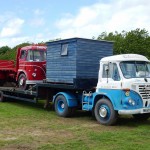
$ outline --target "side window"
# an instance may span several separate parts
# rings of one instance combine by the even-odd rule
[[[62,44],[61,49],[61,56],[67,56],[68,54],[68,44],[66,43],[64,44]]]
[[[108,78],[106,77],[110,78],[109,74],[109,70],[105,69],[109,67],[107,66],[109,65],[105,64],[103,66],[103,71],[102,78]]]
[[[105,78],[111,78],[115,81],[119,81],[120,79],[120,77],[117,65],[115,64],[117,63],[109,63],[109,65],[105,64],[103,66],[103,72],[102,77]],[[106,69],[108,66],[108,70]]]
[[[25,61],[26,55],[27,54],[25,50],[22,50],[20,55],[20,59],[24,59]]]

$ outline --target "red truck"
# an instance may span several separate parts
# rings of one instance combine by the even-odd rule
[[[46,46],[37,45],[33,45],[31,46],[27,46],[20,48],[18,48],[17,52],[16,61],[8,60],[0,60],[0,81],[1,87],[6,81],[9,82],[13,82],[17,83],[18,87],[25,90],[25,89],[29,88],[30,85],[34,85],[34,84],[42,82],[46,75]]]

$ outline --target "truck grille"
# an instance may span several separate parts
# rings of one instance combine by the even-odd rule
[[[139,92],[143,99],[143,100],[147,100],[150,99],[150,85],[139,85]]]

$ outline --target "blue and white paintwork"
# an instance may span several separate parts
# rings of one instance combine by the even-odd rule
[[[95,92],[89,92],[83,91],[83,94],[73,94],[69,92],[61,92],[56,94],[58,95],[55,95],[54,100],[55,102],[55,98],[59,95],[63,95],[66,98],[68,106],[69,107],[77,107],[80,103],[82,106],[82,110],[92,111],[93,110],[95,105],[98,100],[103,98],[107,99],[112,103],[113,107],[113,109],[117,111],[119,115],[120,114],[137,114],[150,113],[150,78],[146,78],[146,82],[144,78],[132,78],[128,79],[124,77],[120,68],[119,63],[123,61],[142,61],[149,62],[149,60],[145,57],[140,55],[132,54],[128,54],[126,55],[119,55],[107,57],[101,59],[100,64],[99,77],[97,85]],[[116,81],[111,78],[104,78],[103,75],[103,64],[108,64],[109,62],[114,63],[117,65],[120,77],[118,81],[117,79]],[[144,94],[146,94],[146,97],[143,97]]]
[[[108,57],[103,58],[100,62],[100,67],[101,69],[103,64],[111,62],[112,63],[116,63],[117,65],[120,76],[120,80],[118,81],[114,81],[113,79],[109,78],[103,78],[102,75],[102,69],[99,70],[99,79],[96,90],[96,94],[95,92],[94,95],[101,95],[101,94],[108,98],[111,102],[113,104],[114,110],[117,110],[119,114],[135,114],[146,113],[150,113],[150,78],[147,78],[147,83],[144,78],[134,78],[126,79],[123,75],[119,65],[120,62],[125,61],[142,61],[149,62],[149,60],[145,57],[140,55],[134,54],[128,54],[124,55],[119,55]],[[141,88],[145,89],[146,86],[147,88],[147,90],[142,92],[140,92]],[[147,91],[146,96],[147,94],[146,98],[142,98],[143,94],[145,94]]]

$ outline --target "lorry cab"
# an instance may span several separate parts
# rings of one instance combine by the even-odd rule
[[[119,55],[107,57],[101,59],[100,64],[99,77],[97,86],[96,91],[97,95],[102,95],[105,97],[106,101],[110,101],[114,110],[115,111],[119,114],[124,114],[122,115],[129,114],[134,116],[134,117],[146,119],[150,116],[150,64],[149,60],[145,57],[140,55],[134,54],[122,54],[124,55]],[[100,117],[104,119],[101,114],[105,114],[105,118],[108,114],[109,110],[107,105],[98,111],[100,116]]]
[[[18,83],[19,88],[23,89],[27,89],[29,86],[30,85],[34,85],[34,84],[42,82],[45,78],[46,72],[46,46],[32,45],[33,46],[28,46],[21,48],[18,50],[17,59],[17,65],[16,63],[17,69],[17,75],[16,79]]]

